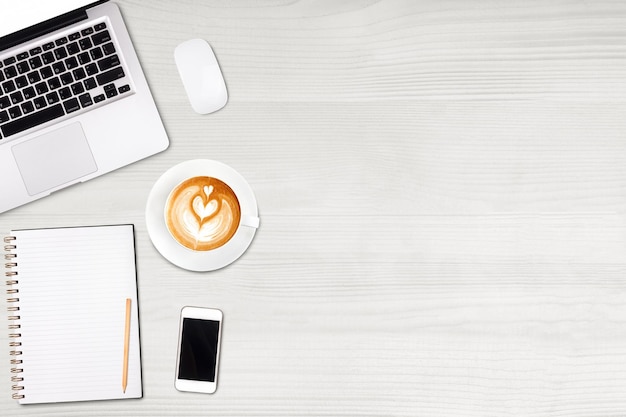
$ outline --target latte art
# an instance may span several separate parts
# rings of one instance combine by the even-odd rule
[[[241,214],[240,204],[233,190],[225,183],[215,178],[209,177],[194,177],[186,180],[177,186],[170,194],[167,200],[165,211],[166,225],[171,235],[182,245],[190,249],[198,251],[206,251],[218,248],[230,240],[237,230],[240,222]]]

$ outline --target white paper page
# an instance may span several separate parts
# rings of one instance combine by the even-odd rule
[[[133,229],[131,225],[116,226],[14,231],[17,259],[19,298],[23,369],[24,398],[19,403],[61,402],[125,398],[138,398],[142,396],[135,258]],[[126,297],[131,299],[131,323],[127,391],[122,391],[126,302]]]

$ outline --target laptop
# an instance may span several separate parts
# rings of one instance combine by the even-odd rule
[[[86,181],[164,150],[168,147],[169,141],[118,7],[108,0],[21,0],[17,2],[4,2],[0,10],[0,213],[43,197],[74,184]]]

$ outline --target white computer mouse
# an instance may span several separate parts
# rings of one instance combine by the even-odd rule
[[[194,39],[183,42],[176,47],[174,54],[177,67],[189,100],[194,111],[201,114],[206,114],[214,112],[220,109],[227,103],[228,95],[224,79],[216,58],[210,45],[202,39]]]

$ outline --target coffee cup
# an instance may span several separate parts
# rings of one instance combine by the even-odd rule
[[[176,241],[186,248],[195,251],[205,251],[217,249],[227,243],[235,234],[240,226],[258,227],[258,217],[242,215],[240,202],[236,194],[229,185],[217,178],[205,176],[196,176],[184,180],[173,189],[168,197],[164,211],[165,221],[169,232]]]
[[[149,234],[155,246],[164,257],[173,263],[186,269],[201,271],[213,270],[228,265],[242,255],[250,244],[260,222],[258,215],[256,201],[249,185],[241,175],[227,165],[212,160],[194,160],[179,164],[164,173],[154,185],[149,197],[146,212],[146,218]]]

